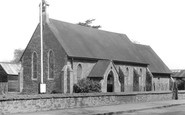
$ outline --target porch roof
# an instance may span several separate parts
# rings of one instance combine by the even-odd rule
[[[109,65],[111,61],[109,60],[99,60],[94,66],[90,73],[89,73],[88,77],[99,77],[103,78],[104,75],[106,70],[107,70],[107,68]]]

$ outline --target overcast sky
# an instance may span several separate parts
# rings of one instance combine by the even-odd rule
[[[85,21],[85,20],[94,18],[95,20],[94,25],[101,25],[103,30],[126,34],[131,40],[137,41],[142,44],[150,45],[166,64],[170,69],[185,69],[185,4],[185,0],[46,0],[50,5],[48,10],[50,19],[51,18],[72,23],[76,23]],[[28,43],[39,21],[39,4],[41,0],[1,0],[0,9],[0,36],[0,61],[8,61],[13,59],[13,55],[14,49],[24,49]]]

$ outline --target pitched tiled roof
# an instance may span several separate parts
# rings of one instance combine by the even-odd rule
[[[20,71],[21,65],[19,64],[3,63],[0,63],[0,65],[4,70],[7,74],[12,75],[18,75],[18,74]]]
[[[138,44],[135,44],[135,47],[136,45],[138,51],[142,54],[144,58],[142,59],[145,60],[148,64],[149,62],[149,67],[148,67],[151,72],[154,73],[172,73],[171,71],[165,64],[161,59],[153,50],[150,46]]]
[[[55,20],[54,19],[50,19],[50,23],[48,23],[49,26],[51,30],[54,34],[58,40],[59,42],[66,52],[68,56],[73,57],[87,58],[98,59],[106,59],[116,61],[132,62],[133,63],[148,64],[142,60],[142,55],[139,54],[136,49],[134,45],[128,38],[127,35],[110,32],[105,31],[91,28],[78,25]]]
[[[90,73],[89,73],[88,77],[102,77],[102,79],[104,75],[106,70],[107,70],[107,68],[109,65],[111,61],[109,60],[99,60],[94,66]]]
[[[181,78],[185,78],[185,70],[181,70],[180,72],[176,72],[171,76],[174,77]]]

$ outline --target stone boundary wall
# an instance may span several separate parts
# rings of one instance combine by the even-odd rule
[[[178,91],[178,99],[185,99],[185,90],[180,90],[182,91]]]
[[[132,103],[145,102],[154,101],[171,100],[172,98],[172,92],[170,91],[166,92],[162,91],[164,92],[144,92],[124,93],[99,93],[79,94],[49,94],[29,95],[16,95],[0,96],[0,114],[12,113],[29,112],[42,111],[53,110],[70,108],[87,107],[96,106],[111,105],[115,104]],[[179,99],[185,99],[185,91],[181,91],[180,93],[179,91]]]

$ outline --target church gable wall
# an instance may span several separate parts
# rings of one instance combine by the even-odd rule
[[[44,28],[44,40],[43,38],[44,46],[44,50],[43,54],[44,60],[44,83],[46,83],[46,87],[47,93],[51,93],[53,91],[61,91],[61,81],[60,77],[63,66],[66,64],[66,58],[67,60],[66,54],[64,50],[61,46],[57,40],[54,35],[46,25]],[[40,74],[40,42],[39,27],[37,27],[37,28],[23,55],[22,59],[23,75],[23,92],[21,93],[31,94],[35,94],[39,93]],[[52,50],[54,54],[54,79],[50,80],[48,78],[48,53],[51,49]],[[37,59],[38,67],[37,72],[38,70],[37,78],[36,80],[32,80],[32,53],[35,52],[37,53]]]

